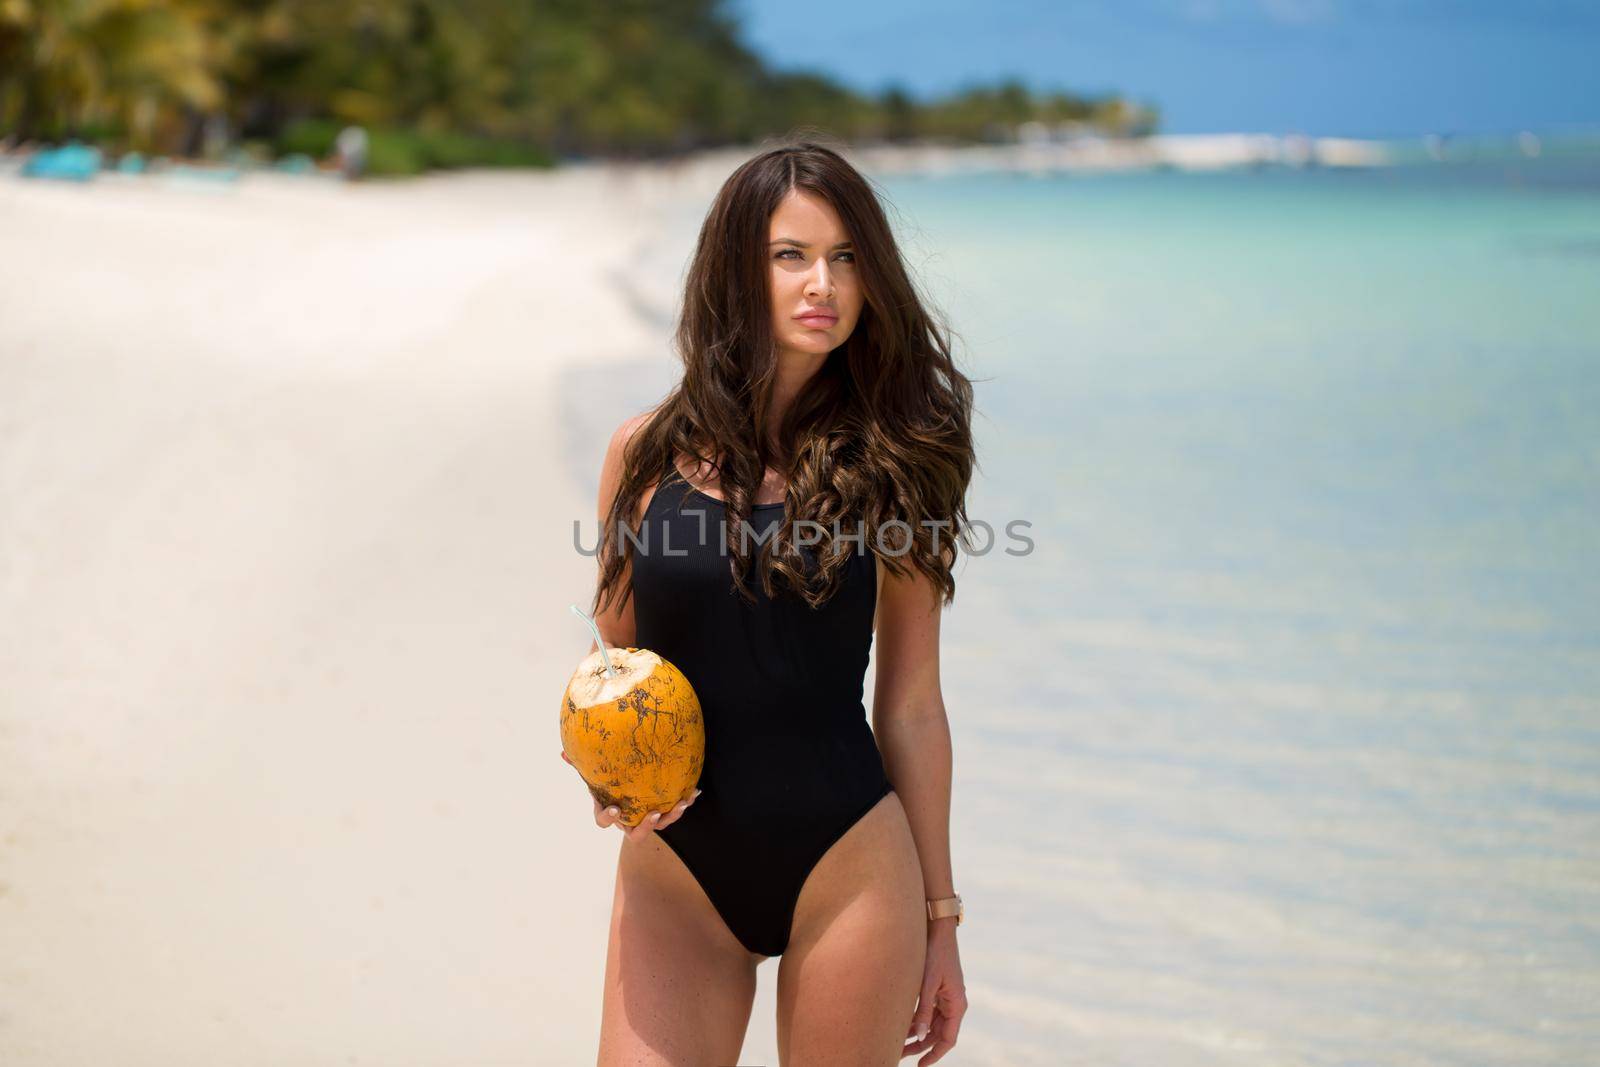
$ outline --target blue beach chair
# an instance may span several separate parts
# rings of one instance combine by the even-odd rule
[[[99,148],[74,142],[60,147],[36,151],[23,165],[19,172],[21,176],[62,180],[87,181],[95,177],[102,165],[102,154]]]

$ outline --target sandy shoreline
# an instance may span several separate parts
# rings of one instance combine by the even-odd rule
[[[861,170],[878,175],[909,175],[932,177],[965,173],[1008,173],[1041,176],[1153,170],[1208,171],[1270,167],[1361,168],[1393,165],[1425,148],[1443,159],[1444,146],[1437,137],[1395,141],[1242,131],[1195,134],[1154,134],[1142,137],[1112,137],[1088,133],[1064,135],[1032,123],[1017,140],[992,143],[862,143],[843,146],[843,151]],[[642,175],[647,185],[666,185],[680,193],[692,190],[707,197],[739,162],[760,150],[758,144],[704,149],[661,162],[564,163],[560,169]],[[129,184],[171,183],[194,187],[227,186],[229,177],[242,173],[231,166],[161,159],[153,173],[124,175],[111,168],[97,174],[96,181]],[[0,147],[0,174],[21,169],[32,147],[8,152]],[[1540,137],[1524,130],[1516,144],[1524,154],[1538,154]],[[264,164],[251,164],[249,174],[285,177]],[[338,181],[331,168],[312,175],[309,180]],[[381,179],[378,183],[403,188],[414,179]]]
[[[591,489],[575,476],[604,444],[572,429],[573,410],[601,426],[632,401],[608,386],[608,365],[671,368],[665,330],[676,274],[626,286],[666,205],[710,192],[637,168],[571,168],[551,173],[470,173],[356,187],[254,175],[219,195],[146,183],[0,183],[0,628],[0,1058],[9,1063],[575,1063],[593,1058],[616,838],[588,824],[587,800],[558,760],[554,702],[588,639],[565,606],[588,601],[594,570],[571,549],[571,518],[593,524]],[[760,1061],[770,1021],[759,1003],[745,1055]]]

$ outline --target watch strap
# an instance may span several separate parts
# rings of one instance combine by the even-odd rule
[[[956,917],[956,925],[960,925],[963,918],[963,908],[960,896],[956,895],[950,897],[927,901],[928,920],[950,917]]]

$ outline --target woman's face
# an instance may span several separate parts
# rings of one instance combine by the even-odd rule
[[[817,363],[852,334],[864,300],[849,237],[830,203],[812,193],[793,188],[771,216],[768,248],[773,330],[780,355],[814,357]]]

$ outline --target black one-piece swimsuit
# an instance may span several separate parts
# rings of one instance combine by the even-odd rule
[[[688,867],[734,936],[752,953],[779,956],[788,945],[794,911],[805,878],[829,848],[892,790],[862,702],[877,594],[875,558],[864,545],[854,545],[841,585],[827,602],[815,610],[786,588],[767,598],[753,566],[745,581],[756,601],[748,604],[734,587],[722,524],[729,521],[722,502],[690,486],[680,474],[668,473],[649,503],[631,568],[637,645],[658,653],[684,673],[701,701],[706,730],[706,756],[699,785],[702,792],[677,821],[657,832]],[[785,517],[782,503],[753,506],[749,551]],[[842,533],[858,531],[842,522]]]

